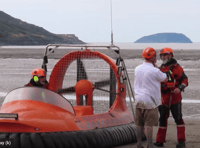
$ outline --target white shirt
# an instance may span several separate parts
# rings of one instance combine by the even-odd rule
[[[166,78],[167,77],[165,73],[161,72],[158,68],[154,67],[153,64],[145,62],[144,63],[140,65],[135,68],[135,76],[134,89],[136,102],[136,106],[137,108],[148,109],[152,109],[158,107],[161,103],[161,89],[160,82],[164,81]]]

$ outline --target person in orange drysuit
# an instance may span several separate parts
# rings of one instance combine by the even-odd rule
[[[165,142],[167,127],[167,121],[169,116],[169,112],[171,109],[171,112],[177,126],[177,139],[178,143],[175,147],[180,148],[185,147],[185,125],[182,116],[182,110],[181,112],[182,104],[181,102],[182,98],[181,93],[188,84],[188,78],[184,72],[182,67],[177,63],[176,59],[173,58],[174,54],[172,49],[167,47],[160,50],[160,57],[163,63],[160,67],[161,71],[166,73],[168,78],[168,82],[161,83],[161,93],[162,97],[161,101],[162,103],[159,107],[160,118],[159,119],[159,127],[156,139],[156,143],[153,144],[158,147],[162,147],[164,142]]]
[[[47,88],[49,87],[49,84],[47,80],[46,79],[46,71],[44,69],[40,68],[35,68],[31,73],[32,77],[29,83],[24,86],[33,86]]]

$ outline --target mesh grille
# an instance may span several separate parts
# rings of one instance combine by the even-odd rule
[[[97,57],[90,58],[89,54],[88,57],[86,56],[79,58],[81,62],[81,63],[76,59],[70,63],[70,64],[67,69],[63,80],[63,84],[62,87],[63,89],[75,86],[78,80],[82,79],[86,79],[94,84],[96,83],[94,82],[99,82],[102,84],[104,83],[100,81],[104,81],[106,80],[110,82],[111,84],[114,78],[116,83],[116,79],[114,75],[114,77],[110,77],[112,71],[109,64],[101,58]],[[110,93],[109,92],[101,91],[103,90],[94,89],[93,94],[93,102],[94,114],[103,113],[107,111],[110,107],[110,103],[109,101],[110,97]],[[77,105],[76,102],[76,96],[75,92],[69,92],[71,93],[67,93],[63,94],[64,97],[69,100],[72,104],[73,105]],[[105,86],[99,88],[107,91],[110,91],[110,84],[105,85],[107,86]],[[83,96],[83,106],[85,103],[85,96]],[[115,82],[114,84],[117,89],[117,85]],[[73,59],[75,57],[69,57]],[[59,67],[60,70],[63,67]],[[87,75],[87,79],[86,77],[85,75]],[[114,95],[115,99],[116,95]]]

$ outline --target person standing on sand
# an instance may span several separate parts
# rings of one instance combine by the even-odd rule
[[[46,79],[46,71],[44,69],[40,68],[35,68],[31,73],[32,77],[29,83],[24,86],[34,86],[39,87],[48,88],[49,84]]]
[[[142,139],[142,134],[145,126],[145,134],[147,138],[148,146],[146,147],[151,148],[153,148],[154,147],[152,142],[153,132],[153,126],[157,126],[158,124],[158,111],[157,107],[161,104],[161,97],[160,82],[167,81],[167,77],[165,73],[161,72],[157,67],[155,63],[156,63],[156,50],[150,47],[148,47],[143,50],[142,56],[145,60],[145,62],[135,68],[135,76],[134,89],[136,102],[135,121],[137,128],[136,132],[137,136],[137,148],[143,148],[142,143],[141,145]]]
[[[177,62],[173,57],[174,55],[173,50],[170,48],[166,47],[160,50],[160,57],[163,63],[160,67],[161,71],[166,73],[168,77],[168,81],[164,83],[161,83],[162,105],[159,106],[159,111],[160,115],[159,122],[159,127],[156,139],[156,143],[153,144],[158,147],[164,147],[163,143],[165,142],[167,127],[167,122],[169,115],[169,111],[171,110],[172,115],[177,125],[177,137],[178,143],[175,148],[184,148],[185,146],[185,127],[184,122],[182,116],[181,105],[182,107],[181,100],[182,100],[181,91],[184,91],[184,87],[188,86],[188,79],[183,70],[183,69]]]

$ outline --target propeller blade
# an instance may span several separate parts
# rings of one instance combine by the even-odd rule
[[[82,79],[86,79],[87,80],[88,79],[84,66],[82,61],[80,60],[82,59],[77,59],[77,81],[81,80]]]
[[[95,82],[94,84],[94,88],[97,88],[106,86],[110,84],[110,80],[102,80],[104,81]]]
[[[58,89],[58,93],[71,93],[75,92],[75,87],[68,87],[70,88]]]

